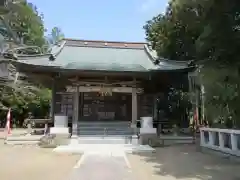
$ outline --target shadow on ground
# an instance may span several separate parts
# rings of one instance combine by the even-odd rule
[[[133,155],[129,158],[131,162],[131,158],[139,159],[139,164],[145,165],[146,169],[149,168],[153,176],[160,178],[166,177],[167,180],[173,180],[177,179],[192,180],[240,180],[240,163],[234,162],[217,156],[205,154],[201,153],[196,147],[195,145],[176,145],[178,146],[173,146],[157,148],[155,153],[142,153]],[[151,180],[155,178],[150,178]]]

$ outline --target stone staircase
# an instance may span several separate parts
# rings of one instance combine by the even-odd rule
[[[133,131],[131,127],[129,122],[122,121],[110,122],[105,122],[101,121],[103,122],[79,122],[78,125],[78,130],[77,134],[80,136],[131,136],[133,133]]]
[[[104,121],[99,122],[95,122],[91,121],[93,122],[79,122],[78,125],[77,133],[79,137],[78,139],[78,143],[81,144],[130,144],[132,141],[133,130],[130,126],[130,123],[125,121],[120,121],[102,122]]]
[[[37,145],[40,141],[40,139],[44,136],[42,135],[28,135],[30,136],[25,135],[23,136],[10,136],[5,139],[5,144],[14,145]]]

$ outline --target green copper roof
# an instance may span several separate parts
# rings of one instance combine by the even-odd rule
[[[163,71],[187,69],[188,67],[187,62],[180,62],[172,61],[164,59],[158,59],[159,63],[156,66],[156,56],[152,54],[152,53],[146,45],[145,43],[132,43],[112,42],[94,41],[72,40],[66,40],[60,44],[53,47],[52,49],[51,58],[49,58],[50,54],[46,55],[36,56],[23,56],[19,55],[18,60],[14,62],[17,68],[21,71],[21,68],[24,72],[29,66],[29,70],[35,67],[39,70],[40,69],[44,69],[44,71],[51,71],[51,67],[55,71],[62,70],[101,71],[142,72],[155,71]]]
[[[114,48],[90,47],[92,48],[84,47],[73,47],[65,46],[54,62],[61,65],[63,68],[70,69],[93,70],[119,71],[146,71],[150,69],[154,68],[154,64],[143,49],[128,49]]]
[[[102,43],[102,45],[97,44],[93,45],[86,45],[83,43],[81,44],[65,43],[59,51],[55,57],[55,60],[51,61],[47,58],[41,57],[37,57],[33,59],[27,59],[19,60],[19,62],[31,65],[42,66],[52,66],[57,67],[61,69],[86,70],[111,71],[138,71],[140,72],[147,71],[154,68],[155,66],[151,57],[145,49],[144,43],[141,44],[141,46],[129,47],[119,47],[119,44],[116,43],[112,45],[107,46],[106,44]],[[52,49],[57,53],[57,48]],[[117,44],[118,46],[114,45]]]

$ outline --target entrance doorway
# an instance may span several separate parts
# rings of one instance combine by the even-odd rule
[[[103,96],[100,94],[96,92],[83,92],[85,93],[80,93],[80,110],[79,114],[80,116],[79,120],[82,121],[130,121],[131,119],[131,94],[123,93],[112,93],[112,95],[107,96]]]

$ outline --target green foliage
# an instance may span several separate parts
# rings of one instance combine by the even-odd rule
[[[64,34],[60,28],[58,27],[54,27],[48,35],[49,36],[45,37],[46,44],[44,52],[45,50],[45,52],[49,52],[49,51],[51,48],[51,46],[55,45],[60,42],[60,41],[64,39]]]
[[[22,83],[22,84],[19,82],[13,86],[7,86],[5,85],[1,87],[1,93],[0,100],[4,108],[1,109],[4,109],[11,108],[14,116],[17,117],[18,120],[22,120],[26,117],[28,112],[32,112],[33,114],[34,115],[43,117],[47,115],[50,107],[49,106],[50,104],[51,94],[50,90],[43,88],[37,88],[31,85],[30,87],[27,83]],[[2,116],[6,116],[5,112]]]
[[[40,47],[45,44],[44,36],[43,15],[39,14],[36,7],[32,3],[22,2],[18,3],[14,6],[13,6],[11,10],[14,11],[8,15],[8,18],[9,24],[12,30],[16,32],[19,37],[23,39],[23,43],[29,45],[36,45]]]
[[[47,116],[49,109],[50,99],[51,99],[49,90],[38,86],[38,85],[27,82],[27,80],[24,81],[18,80],[15,82],[10,81],[10,82],[3,80],[0,84],[0,93],[1,91],[0,100],[0,113],[1,119],[6,119],[6,110],[11,107],[13,117],[18,120],[23,120],[30,111],[33,115],[40,116]],[[37,46],[32,48],[17,50],[22,54],[36,54],[42,53],[41,48],[36,51],[36,47],[42,47],[45,44],[43,18],[43,15],[38,12],[37,7],[30,3],[23,1],[12,4],[10,3],[8,7],[8,14],[3,14],[3,19],[11,28],[2,28],[4,34],[3,37],[4,37],[3,42],[7,35],[11,35],[10,31],[16,32],[18,36],[22,41],[22,46],[27,45],[32,45]],[[14,68],[10,65],[11,72],[14,72]]]
[[[54,27],[51,32],[51,36],[52,44],[54,44],[60,41],[64,38],[64,35],[61,29],[57,27]]]
[[[196,54],[195,41],[198,37],[201,31],[203,9],[202,5],[198,3],[193,3],[196,1],[191,0],[186,2],[182,1],[178,1],[182,3],[178,3],[177,1],[170,1],[169,5],[165,14],[160,14],[149,21],[147,23],[144,27],[146,34],[147,39],[151,44],[153,48],[157,51],[159,56],[162,56],[166,58],[177,60],[191,60],[196,58]]]
[[[159,56],[176,60],[196,60],[204,68],[201,68],[201,75],[202,83],[204,84],[206,93],[206,107],[208,120],[213,120],[221,118],[226,119],[232,116],[234,121],[238,120],[235,124],[240,124],[239,117],[240,117],[238,104],[240,91],[239,84],[240,80],[239,75],[240,70],[239,65],[239,60],[240,56],[239,52],[240,42],[240,1],[236,0],[229,1],[223,0],[171,0],[165,13],[164,14],[160,14],[147,22],[144,28],[146,32],[146,38],[157,52]]]

